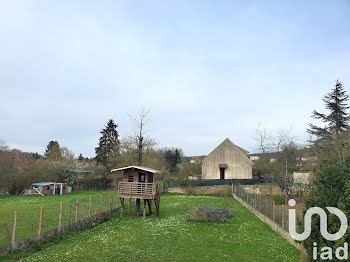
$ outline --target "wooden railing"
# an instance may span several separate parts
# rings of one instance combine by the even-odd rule
[[[150,183],[132,182],[119,182],[118,190],[118,194],[121,195],[141,196],[154,196],[156,192],[154,183]]]

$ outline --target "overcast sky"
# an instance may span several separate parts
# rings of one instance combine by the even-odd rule
[[[159,146],[181,147],[187,155],[207,154],[223,140],[228,137],[236,144],[252,152],[256,152],[255,131],[258,123],[267,129],[272,129],[293,127],[293,133],[301,143],[307,139],[306,130],[313,109],[322,110],[322,96],[332,88],[336,79],[340,78],[346,90],[350,90],[350,1],[137,1],[30,1],[0,0],[0,139],[5,140],[11,147],[42,153],[50,140],[56,140],[77,154],[92,157],[99,138],[99,132],[110,117],[119,125],[118,130],[122,137],[133,133],[127,113],[134,114],[142,105],[151,110],[152,121],[147,130],[148,135],[156,139]]]

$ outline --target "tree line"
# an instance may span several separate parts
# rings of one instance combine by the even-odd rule
[[[71,150],[65,147],[60,146],[59,141],[50,141],[47,146],[43,156],[36,153],[25,153],[18,150],[10,150],[4,141],[0,141],[0,175],[2,179],[0,181],[0,193],[20,194],[25,188],[30,188],[31,184],[35,182],[50,181],[65,182],[72,186],[74,190],[97,190],[115,186],[120,176],[111,173],[110,170],[114,168],[133,165],[142,165],[163,171],[163,176],[157,176],[160,180],[166,176],[177,176],[180,172],[179,166],[183,157],[183,151],[179,148],[158,148],[155,140],[146,135],[145,128],[149,123],[150,119],[150,114],[148,110],[143,109],[135,116],[130,116],[131,123],[134,128],[134,135],[132,135],[120,138],[118,131],[118,126],[113,119],[109,119],[100,132],[100,136],[98,145],[95,149],[96,156],[92,158],[85,157],[81,154],[76,158]]]

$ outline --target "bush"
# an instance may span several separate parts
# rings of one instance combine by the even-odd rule
[[[189,220],[200,222],[225,222],[230,216],[229,211],[226,209],[212,209],[204,207],[200,207],[198,208],[191,208],[189,216]]]
[[[283,196],[281,195],[273,195],[273,200],[275,203],[275,205],[280,205],[285,204],[285,200]]]

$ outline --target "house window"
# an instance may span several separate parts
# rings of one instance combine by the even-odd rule
[[[47,186],[47,190],[50,190],[50,186]]]
[[[133,182],[133,176],[128,176],[128,182]]]

